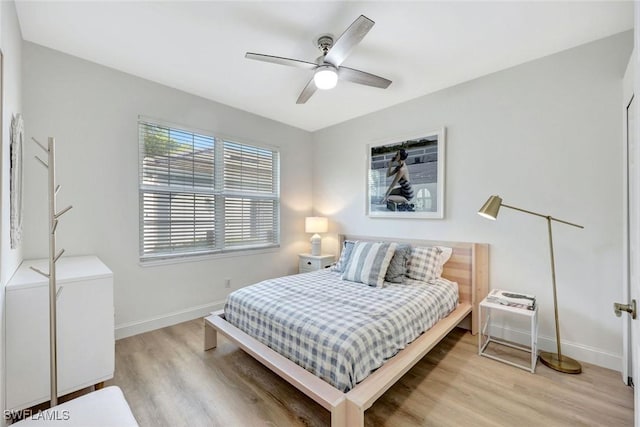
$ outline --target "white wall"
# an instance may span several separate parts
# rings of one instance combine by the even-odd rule
[[[73,209],[61,219],[57,234],[58,246],[66,249],[66,254],[96,254],[113,270],[115,280],[116,335],[120,337],[201,315],[222,305],[230,289],[224,289],[224,278],[231,278],[233,289],[267,278],[297,272],[297,253],[307,250],[307,237],[304,233],[304,216],[311,214],[311,135],[307,132],[272,121],[30,43],[23,43],[23,71],[26,139],[34,137],[42,141],[53,135],[57,142],[57,179],[62,187],[58,199],[59,207],[73,204]],[[151,267],[140,267],[138,260],[138,114],[250,141],[279,145],[281,154],[281,248],[270,252]],[[25,171],[25,258],[47,256],[46,171],[32,159],[39,149],[33,144],[28,144]]]
[[[613,315],[612,303],[621,299],[622,237],[622,167],[620,105],[623,74],[632,49],[632,32],[627,32],[500,72],[316,132],[314,136],[314,210],[330,216],[335,232],[395,237],[406,237],[490,243],[490,286],[537,294],[540,307],[540,327],[539,344],[543,349],[555,350],[552,295],[546,220],[504,209],[496,223],[483,219],[475,213],[491,194],[499,194],[506,203],[584,225],[584,230],[554,223],[554,233],[563,352],[585,361],[620,369],[621,339],[621,321]],[[370,218],[365,217],[366,144],[398,136],[436,129],[443,126],[447,127],[445,220],[402,220]],[[508,321],[501,332],[514,339],[525,340],[522,325]]]
[[[10,127],[12,115],[21,112],[21,63],[22,37],[13,1],[1,1],[0,6],[0,47],[3,53],[3,87],[2,124],[1,128],[2,135],[1,166],[0,193],[2,208],[0,215],[0,344],[0,405],[4,411],[5,378],[4,319],[4,289],[7,282],[11,277],[22,260],[22,250],[20,246],[12,251],[10,244],[10,209],[9,194],[10,182],[9,178],[10,162]],[[0,426],[5,424],[4,417],[0,413]]]

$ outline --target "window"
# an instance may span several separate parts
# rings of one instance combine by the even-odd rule
[[[274,247],[279,245],[279,153],[273,149],[249,145],[173,127],[139,120],[139,147],[140,259],[149,260],[248,249]]]

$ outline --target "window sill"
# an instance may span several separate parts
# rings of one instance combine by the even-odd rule
[[[271,247],[258,249],[247,249],[234,251],[230,251],[198,255],[189,255],[172,257],[157,259],[139,260],[138,265],[143,268],[152,267],[164,266],[173,264],[177,264],[208,261],[227,258],[242,257],[249,255],[256,255],[268,253],[274,253],[280,251],[280,245]]]

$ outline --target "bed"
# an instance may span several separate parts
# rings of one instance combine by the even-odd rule
[[[478,303],[486,296],[488,288],[488,248],[487,244],[380,238],[359,236],[340,236],[340,248],[345,240],[370,241],[391,240],[416,246],[445,246],[453,249],[451,257],[445,265],[442,273],[443,281],[441,289],[434,284],[433,290],[442,307],[444,318],[417,321],[420,325],[424,323],[429,329],[425,332],[412,332],[415,336],[407,338],[410,344],[401,341],[395,345],[401,350],[391,357],[398,349],[385,349],[380,346],[380,337],[366,338],[369,347],[374,339],[377,359],[384,359],[381,366],[369,374],[371,367],[355,368],[351,372],[348,363],[343,370],[347,373],[345,378],[334,378],[323,366],[322,357],[312,358],[304,355],[299,361],[295,356],[306,343],[293,333],[277,331],[276,335],[281,336],[283,341],[270,345],[273,349],[264,344],[265,340],[255,323],[293,309],[290,317],[303,322],[322,317],[327,308],[317,303],[318,312],[310,313],[308,319],[299,314],[308,312],[309,307],[299,307],[297,314],[293,307],[275,307],[273,312],[260,312],[261,288],[264,294],[273,293],[275,288],[262,287],[268,285],[252,285],[253,301],[235,305],[248,305],[248,311],[252,316],[242,316],[241,310],[236,313],[229,303],[226,308],[227,312],[222,311],[213,313],[205,319],[205,351],[216,347],[217,333],[222,334],[277,374],[331,412],[331,427],[364,426],[364,412],[392,385],[456,326],[465,327],[475,334],[478,327]],[[330,284],[339,275],[327,272],[309,273],[276,280],[276,292],[280,293],[274,300],[281,301],[287,294],[301,290],[292,280],[304,281],[325,280],[326,306],[334,306],[344,287],[355,286],[346,282]],[[371,319],[357,315],[353,326],[348,331],[365,329]],[[384,305],[376,305],[371,301],[363,301],[363,307],[374,313],[385,309]],[[343,323],[334,320],[325,322],[331,334]],[[386,285],[384,293],[398,297],[393,286]],[[409,306],[406,301],[385,308],[394,312],[401,306]],[[458,304],[450,305],[452,288],[457,295]],[[328,314],[327,319],[342,318],[343,311],[340,316]],[[382,336],[394,336],[398,333],[386,331]],[[420,304],[409,308],[409,312],[415,312]],[[295,332],[295,328],[288,326],[284,330]],[[455,282],[457,286],[447,286],[448,281]],[[383,293],[376,294],[374,300],[378,299]],[[419,325],[408,328],[412,329],[424,327]],[[347,354],[347,359],[354,359]]]

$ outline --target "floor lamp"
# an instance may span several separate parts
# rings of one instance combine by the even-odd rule
[[[553,296],[555,320],[555,327],[557,346],[557,353],[545,352],[540,352],[539,359],[545,365],[557,371],[565,373],[577,374],[581,372],[581,366],[579,362],[569,357],[562,355],[561,348],[557,299],[555,265],[551,222],[555,221],[583,229],[585,227],[555,218],[549,215],[543,215],[538,213],[508,205],[502,203],[502,199],[499,196],[495,195],[490,197],[478,212],[478,214],[486,218],[494,220],[496,219],[501,206],[515,210],[544,218],[547,220],[549,241],[551,267],[553,290]]]

